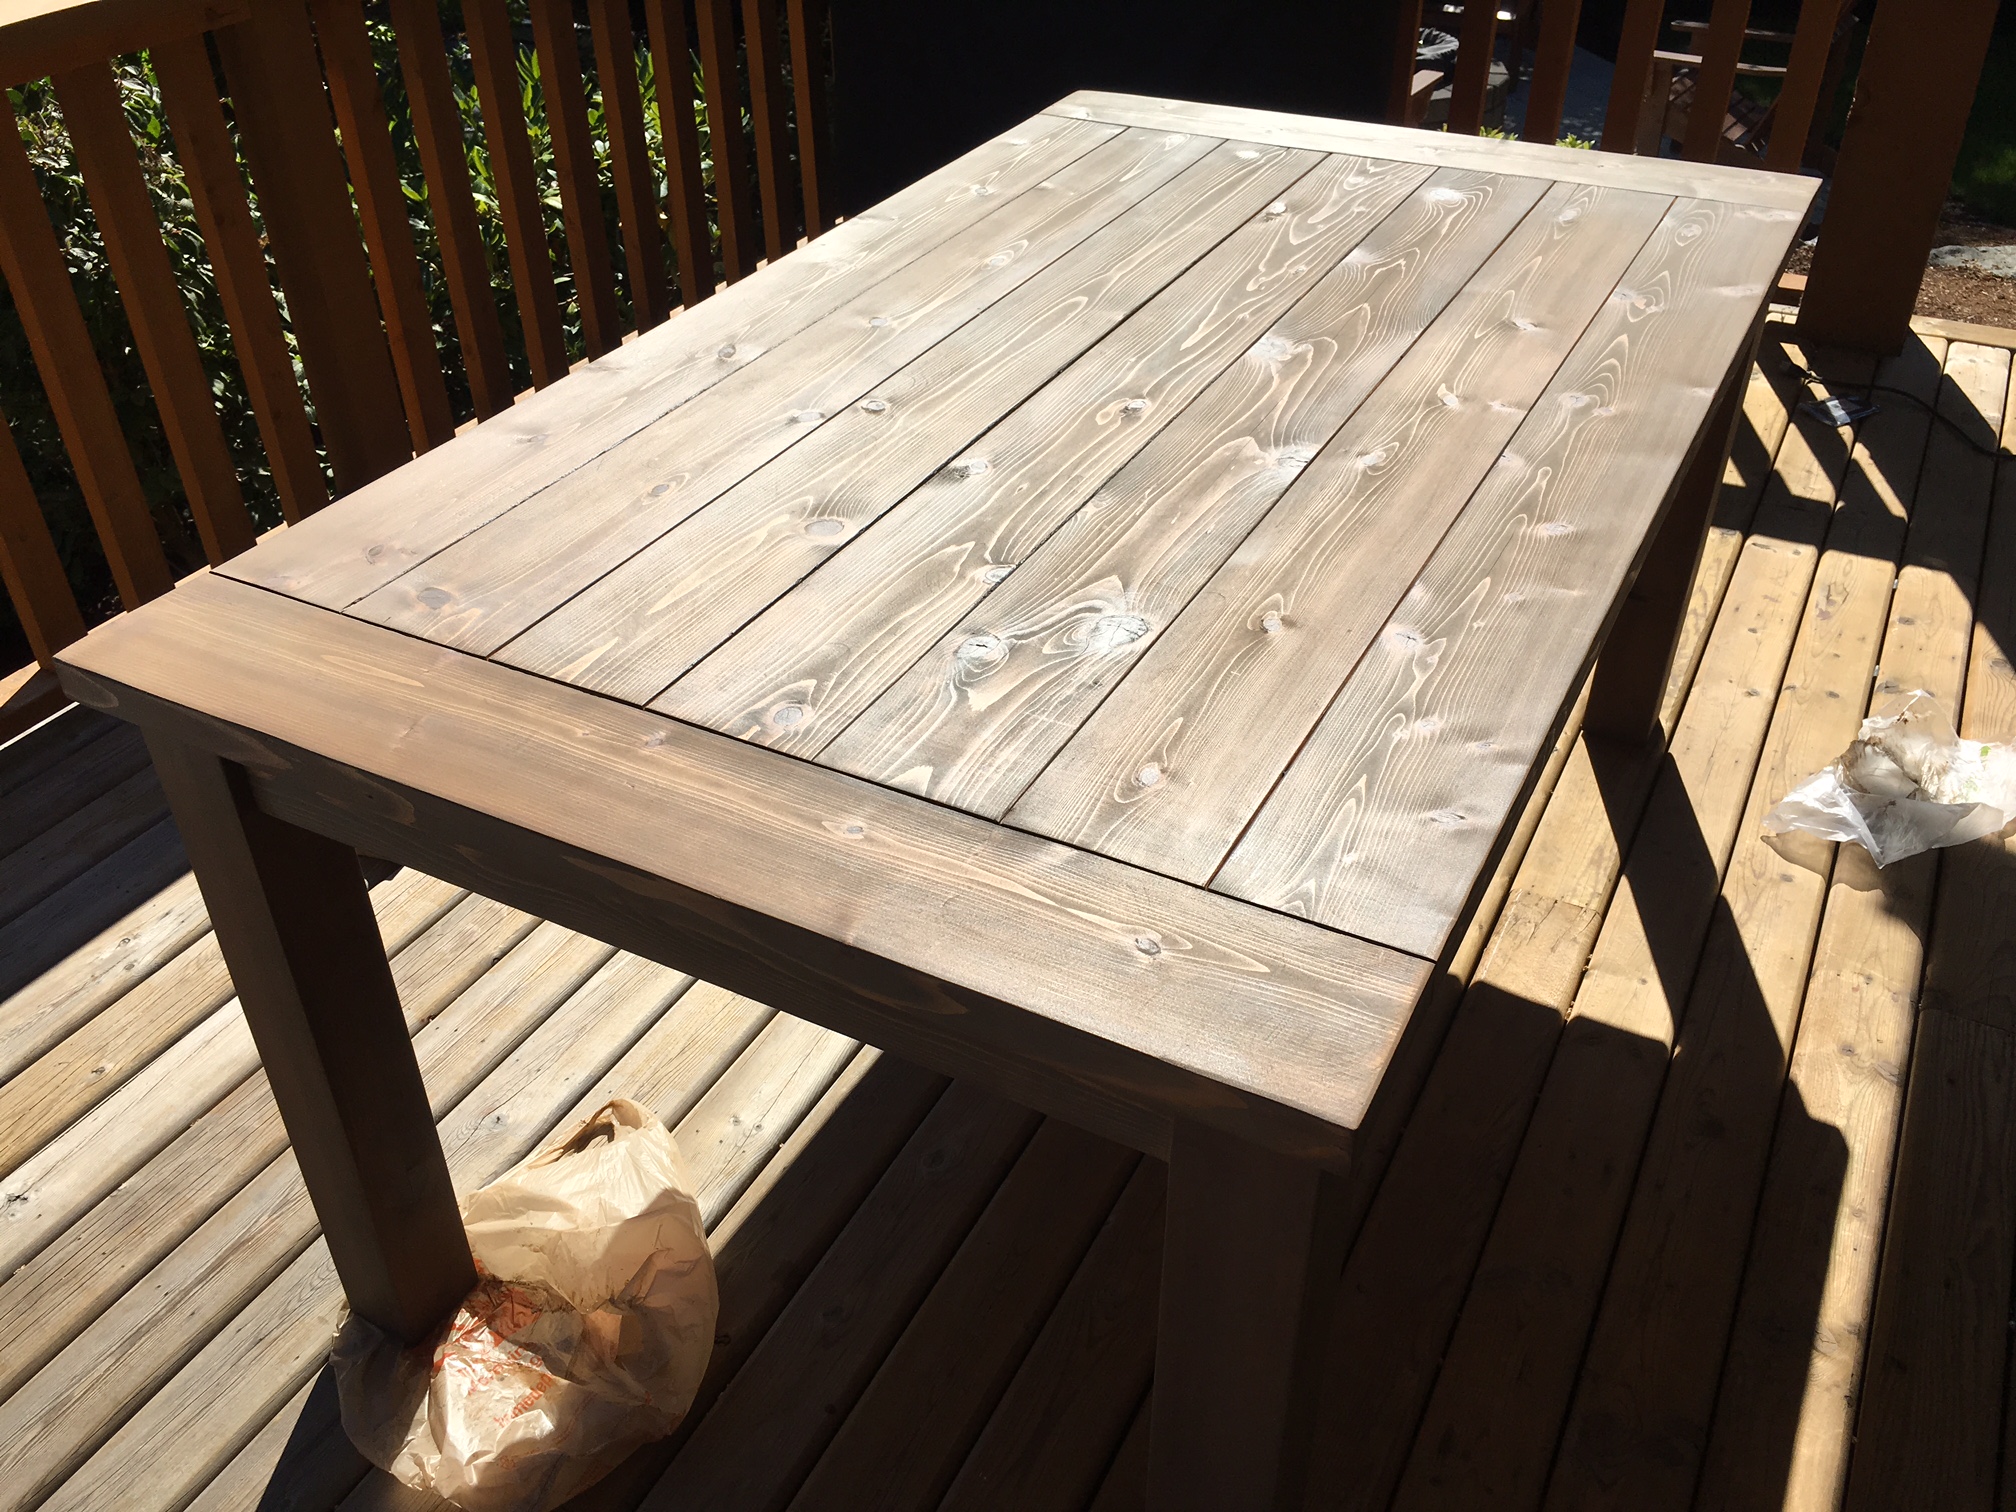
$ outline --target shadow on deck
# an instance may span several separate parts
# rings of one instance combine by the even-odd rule
[[[1319,1508],[1991,1508],[1999,1498],[2016,1220],[2016,843],[1991,840],[1876,872],[1860,852],[1760,837],[1760,812],[1846,744],[1873,698],[1928,687],[1981,739],[2016,739],[2016,478],[1976,447],[2015,440],[2009,378],[2015,335],[1922,324],[1908,351],[1881,368],[1766,343],[1662,719],[1669,738],[1629,751],[1566,736],[1460,963],[1468,980],[1411,1122],[1396,1142],[1342,1278],[1315,1462]],[[457,1183],[480,1184],[610,1091],[638,1097],[676,1128],[698,1182],[722,1271],[723,1315],[702,1411],[579,1501],[590,1507],[1134,1509],[1142,1504],[1163,1173],[1158,1164],[799,1021],[412,872],[373,891]],[[399,1507],[429,1504],[367,1468],[342,1437],[322,1362],[339,1308],[333,1275],[144,754],[128,731],[72,709],[0,752],[0,1507]],[[1882,411],[1851,433],[1799,415],[1789,360],[1815,361],[1841,390],[1880,384]]]

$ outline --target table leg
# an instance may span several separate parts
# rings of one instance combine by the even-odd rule
[[[1343,1260],[1344,1228],[1340,1179],[1318,1167],[1272,1153],[1201,1125],[1178,1123],[1172,1142],[1151,1425],[1148,1512],[1269,1512],[1301,1506],[1320,1357]]]
[[[1724,382],[1692,460],[1677,486],[1675,497],[1600,654],[1583,725],[1587,733],[1637,744],[1649,734],[1658,715],[1701,554],[1740,418],[1753,358],[1749,344]]]
[[[451,1182],[356,854],[348,847],[274,818],[255,807],[245,769],[180,742],[149,734],[149,745],[338,1273],[355,1312],[410,1342],[419,1340],[450,1311],[476,1279]]]

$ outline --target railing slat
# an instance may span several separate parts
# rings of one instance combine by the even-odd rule
[[[828,12],[827,0],[786,0],[796,112],[796,138],[806,237],[815,238],[831,225],[820,191],[820,173],[826,145],[825,93],[823,86],[823,42]]]
[[[557,296],[541,211],[541,200],[519,90],[515,50],[504,0],[464,0],[463,13],[512,274],[534,387],[543,387],[566,375],[568,367]]]
[[[598,79],[611,146],[611,166],[625,246],[626,276],[636,328],[641,332],[663,321],[670,312],[669,294],[658,215],[658,204],[636,68],[635,39],[627,0],[590,0],[590,24],[594,43]]]
[[[733,283],[754,269],[756,258],[750,187],[741,124],[740,94],[732,0],[695,0],[698,40],[714,170],[714,183],[718,212],[722,263],[726,280]]]
[[[415,248],[360,0],[309,0],[315,25],[400,389],[414,452],[423,452],[453,437],[454,423]]]
[[[440,250],[464,365],[478,419],[486,419],[511,407],[514,390],[471,187],[460,116],[453,95],[437,0],[390,0],[390,8],[435,234]]]
[[[1540,27],[1534,66],[1528,85],[1527,111],[1521,133],[1523,140],[1552,144],[1558,140],[1569,78],[1572,67],[1581,0],[1541,0]]]
[[[236,117],[241,147],[250,171],[327,453],[340,491],[348,492],[402,464],[411,454],[410,436],[333,125],[305,8],[295,0],[269,0],[251,19],[215,32]]]
[[[586,108],[585,93],[571,0],[529,0],[541,83],[556,167],[575,293],[587,355],[592,359],[618,346],[624,331],[617,310],[612,264],[600,195],[599,179]]]
[[[766,256],[775,261],[795,246],[796,236],[788,188],[790,169],[784,93],[780,63],[782,43],[775,0],[744,0],[744,37],[751,96]]]
[[[1693,161],[1712,162],[1716,158],[1740,59],[1752,0],[1715,0],[1708,33],[1702,48],[1702,64],[1697,73],[1693,105],[1689,111],[1687,137],[1681,148],[1684,157]]]
[[[215,565],[249,548],[256,540],[201,357],[175,277],[110,65],[103,62],[54,77],[57,97],[129,323],[207,558]]]
[[[1602,150],[1629,154],[1636,150],[1640,117],[1647,104],[1646,94],[1651,80],[1653,58],[1663,18],[1663,0],[1630,0],[1623,22],[1601,143]],[[1663,117],[1665,100],[1650,102],[1654,113]]]
[[[1848,0],[1803,0],[1788,62],[1788,70],[1774,108],[1765,166],[1773,171],[1796,172],[1801,167],[1819,105],[1836,33]]]
[[[679,296],[687,308],[714,292],[713,253],[706,212],[692,81],[690,41],[685,21],[683,0],[645,0],[647,27],[653,59],[654,101],[658,114],[669,187],[669,213],[678,268]]]
[[[1414,89],[1415,67],[1422,16],[1422,0],[1400,0],[1394,8],[1394,27],[1385,120],[1392,125],[1409,125]]]
[[[1467,0],[1462,19],[1458,54],[1447,123],[1449,132],[1476,136],[1481,130],[1490,80],[1490,68],[1495,52],[1497,0]]]
[[[38,663],[48,668],[55,653],[85,635],[83,618],[5,418],[0,413],[0,575]]]
[[[187,180],[243,376],[285,519],[296,522],[328,503],[327,488],[262,251],[228,133],[207,51],[200,37],[187,37],[151,50],[177,157]]]
[[[0,261],[81,488],[95,524],[123,603],[132,608],[172,588],[173,577],[106,387],[54,231],[41,198],[10,101],[0,91]]]

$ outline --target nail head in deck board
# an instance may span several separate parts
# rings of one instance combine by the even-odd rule
[[[902,366],[1210,154],[1211,139],[1132,132],[1095,148],[1080,160],[924,254],[887,284],[870,289],[756,362],[455,543],[354,606],[351,614],[487,655],[855,401]]]
[[[1198,1117],[1236,1117],[1241,1103],[1228,1091],[1265,1075],[1276,1099],[1345,1128],[1354,1125],[1427,968],[1411,959],[973,819],[639,711],[207,575],[167,600],[174,607],[145,627],[130,617],[96,631],[68,658],[94,700],[112,697],[138,715],[143,691],[313,749],[395,784],[412,775],[445,800],[585,844],[620,868],[637,866],[741,908],[775,909],[784,924],[906,964],[975,993],[1005,992],[1040,1035],[1055,1029],[1132,1043],[1141,1085],[1112,1090],[1156,1102],[1193,1076],[1228,1090],[1191,1110]],[[614,812],[599,785],[617,770],[636,783],[640,809]],[[275,723],[260,679],[278,673],[289,686],[291,711]],[[768,869],[800,877],[788,907],[765,895]],[[500,787],[493,761],[505,750],[517,777]],[[951,934],[908,922],[960,916]],[[1030,930],[1052,937],[1052,947],[1031,958]],[[115,694],[90,671],[116,676],[132,692]],[[739,857],[768,856],[765,873],[749,874]],[[198,644],[205,675],[191,675]]]
[[[860,536],[995,417],[1039,389],[1131,315],[1140,304],[1318,163],[1311,155],[1267,151],[1247,161],[1223,147],[1214,156],[1223,177],[1187,173],[875,386],[874,399],[842,409],[801,442],[718,497],[495,653],[498,660],[635,703],[646,703],[829,556]]]
[[[821,753],[821,763],[990,817],[1002,815],[1144,649],[1320,453],[1350,416],[1547,189],[1535,180],[1440,174],[1412,196],[1095,494],[1086,504]]]
[[[1670,202],[1659,196],[1557,185],[1517,227],[1307,470],[1009,811],[1009,823],[1200,884],[1206,883],[1476,485],[1480,484]]]
[[[231,565],[232,576],[336,609],[352,603],[757,359],[1101,142],[1118,135],[1120,128],[1041,120],[995,139],[822,237],[816,247],[794,254],[583,369],[584,381],[534,396],[430,453],[399,474],[349,496],[343,513],[272,535]]]
[[[1431,956],[1441,949],[1462,898],[1585,667],[1579,651],[1597,641],[1744,336],[1751,330],[1798,223],[1796,213],[1686,200],[1675,205],[1508,447],[1505,461],[1473,498],[1215,879],[1213,887]]]
[[[1109,475],[1154,438],[1282,312],[1377,226],[1430,173],[1426,168],[1338,156],[1309,174],[1284,196],[1288,211],[1252,221],[1173,282],[1115,332],[984,434],[985,471],[948,465],[915,490],[871,533],[839,553],[652,703],[660,711],[781,750],[812,754],[852,719],[954,621],[1004,578]],[[803,711],[787,722],[777,714],[788,706]]]

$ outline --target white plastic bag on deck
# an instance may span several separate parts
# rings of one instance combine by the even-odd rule
[[[1946,715],[1928,692],[1917,690],[1900,695],[1863,722],[1858,738],[1836,761],[1798,786],[1763,818],[1766,833],[1799,831],[1861,844],[1880,867],[1928,849],[1961,844],[2002,829],[2016,814],[2016,747],[1959,739]]]
[[[439,1335],[410,1350],[354,1314],[345,1320],[332,1357],[345,1428],[361,1453],[401,1481],[476,1512],[545,1512],[607,1472],[638,1445],[669,1433],[691,1406],[711,1352],[717,1314],[716,1281],[700,1213],[671,1135],[647,1109],[620,1098],[464,1201],[463,1213],[480,1280]]]

